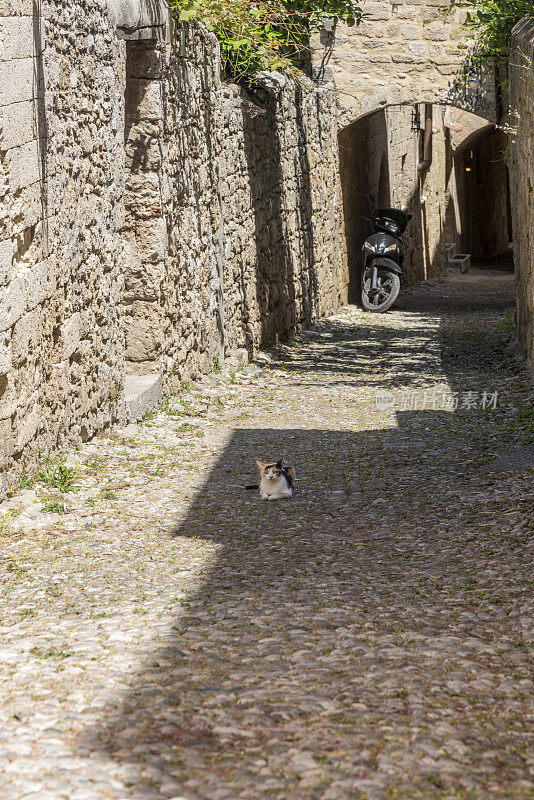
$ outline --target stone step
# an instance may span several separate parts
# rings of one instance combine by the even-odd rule
[[[125,377],[124,394],[124,399],[127,419],[131,422],[142,419],[146,412],[155,408],[161,400],[162,396],[162,376],[158,374],[150,374],[146,375],[133,375]]]

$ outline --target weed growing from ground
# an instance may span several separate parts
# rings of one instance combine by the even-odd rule
[[[64,659],[73,656],[74,653],[65,649],[52,646],[45,647],[43,646],[36,646],[30,650],[30,653],[38,658],[45,659],[49,658]]]
[[[65,508],[64,504],[56,501],[44,503],[42,507],[42,511],[48,513],[56,513],[61,514],[65,513]]]
[[[35,479],[29,475],[25,468],[23,469],[19,481],[19,488],[22,490],[32,490],[35,484]]]
[[[58,489],[62,492],[69,492],[78,490],[74,483],[76,476],[76,470],[66,464],[66,458],[62,457],[54,463],[48,456],[45,460],[46,466],[38,475],[38,480],[45,486]]]

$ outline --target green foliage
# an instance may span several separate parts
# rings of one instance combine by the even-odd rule
[[[74,653],[63,648],[52,646],[44,647],[46,646],[35,646],[30,651],[31,654],[38,658],[45,659],[49,658],[60,659],[68,658],[74,655]]]
[[[248,72],[266,69],[295,74],[295,61],[310,36],[322,28],[326,19],[333,20],[334,27],[341,19],[351,26],[359,23],[362,17],[358,0],[168,0],[171,9],[181,21],[201,20],[208,29],[216,35],[221,47],[222,65],[225,75],[237,80]]]
[[[531,401],[527,401],[524,407],[521,407],[518,412],[518,416],[515,428],[522,433],[523,440],[525,444],[530,444],[534,443],[534,407]]]
[[[19,486],[21,490],[31,490],[34,486],[35,482],[33,477],[28,473],[26,469],[23,469],[19,481]]]
[[[506,333],[511,334],[515,334],[516,330],[515,312],[514,309],[507,309],[504,313],[498,323],[499,328]]]
[[[65,456],[54,463],[51,462],[50,458],[45,458],[46,466],[39,474],[38,479],[43,485],[50,487],[56,488],[63,492],[77,491],[74,483],[76,476],[76,469],[67,466]]]
[[[42,507],[42,511],[46,513],[54,513],[61,514],[65,513],[65,505],[59,502],[55,502],[51,501],[52,502],[46,502]]]
[[[473,31],[476,39],[478,54],[481,59],[496,59],[497,63],[503,65],[507,63],[511,30],[520,19],[525,16],[534,16],[534,0],[463,0],[457,5],[468,9],[465,25]]]

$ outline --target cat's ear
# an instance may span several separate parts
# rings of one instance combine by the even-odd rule
[[[283,463],[283,457],[277,461],[277,462],[276,466],[280,469],[282,469]]]
[[[265,463],[259,460],[256,460],[256,463],[260,471],[264,469],[266,465]]]

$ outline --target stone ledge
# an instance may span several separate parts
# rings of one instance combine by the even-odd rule
[[[161,400],[162,396],[162,376],[158,374],[150,374],[139,376],[129,376],[125,378],[124,389],[124,399],[126,415],[129,422],[136,421],[142,418],[146,412],[156,407]]]
[[[453,268],[457,268],[460,272],[464,273],[468,271],[470,267],[471,263],[471,256],[468,254],[457,254],[448,260],[448,266]]]

